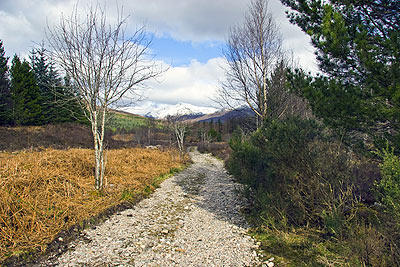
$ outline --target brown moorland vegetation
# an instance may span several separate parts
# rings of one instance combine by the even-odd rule
[[[0,151],[14,151],[26,149],[49,148],[59,149],[78,148],[93,148],[93,139],[90,127],[88,125],[73,123],[63,123],[61,124],[51,124],[39,126],[0,127]],[[105,141],[107,148],[115,149],[118,148],[133,147],[137,146],[132,136],[126,137],[123,139],[119,138],[115,135],[112,135],[110,131],[106,131]]]
[[[58,149],[66,149],[70,147],[81,148],[93,148],[93,140],[90,129],[87,125],[72,123],[63,123],[63,124],[36,126],[0,127],[0,151],[13,151],[25,149],[44,147],[50,147]]]
[[[93,181],[93,171],[94,167],[92,150],[75,148],[67,150],[57,150],[48,148],[36,151],[28,150],[0,153],[0,262],[9,256],[35,250],[39,247],[44,250],[47,244],[53,240],[60,231],[102,212],[106,209],[133,197],[137,193],[145,191],[151,191],[155,184],[155,177],[168,173],[173,169],[183,167],[175,151],[168,150],[164,151],[134,148],[113,150],[107,151],[106,182],[106,190],[100,194],[94,190]]]

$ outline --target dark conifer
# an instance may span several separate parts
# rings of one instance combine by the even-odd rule
[[[44,117],[42,113],[40,91],[34,74],[28,62],[24,61],[22,62],[16,54],[12,61],[12,65],[10,70],[11,76],[11,92],[13,107],[13,119],[17,125],[40,125],[44,122]]]
[[[3,43],[0,39],[0,125],[12,124],[12,110],[11,99],[10,86],[9,75],[8,62],[9,58],[5,56],[5,51],[3,45]]]
[[[30,56],[32,68],[33,70],[40,89],[41,101],[41,105],[43,109],[43,114],[45,118],[44,123],[58,123],[76,121],[80,121],[82,118],[82,111],[78,103],[76,94],[74,92],[72,84],[68,76],[64,80],[60,77],[59,73],[54,64],[46,55],[46,50],[42,44],[41,48],[33,49]]]
[[[43,45],[39,49],[34,49],[31,51],[30,60],[32,69],[35,75],[35,78],[38,84],[40,94],[41,98],[41,104],[43,112],[44,119],[43,123],[51,123],[57,120],[57,110],[55,102],[55,89],[57,85],[57,73],[50,73],[50,64],[45,54],[45,49]],[[54,77],[50,77],[51,74]]]
[[[361,1],[355,0],[337,1],[280,0],[296,12],[288,13],[291,22],[296,24],[311,37],[312,44],[315,48],[321,74],[317,75],[308,74],[301,70],[292,73],[289,80],[293,88],[297,90],[308,99],[314,113],[329,125],[339,130],[343,133],[356,132],[374,137],[376,141],[383,137],[390,139],[400,148],[400,120],[400,6],[397,0],[379,0]]]

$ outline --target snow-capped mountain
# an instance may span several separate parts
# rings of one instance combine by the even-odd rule
[[[213,113],[219,110],[216,109],[211,107],[204,107],[196,106],[191,104],[179,102],[178,104],[160,108],[157,109],[157,108],[151,111],[146,114],[145,115],[149,117],[155,117],[153,118],[163,119],[169,116],[174,116],[195,115],[203,115]]]
[[[151,117],[159,119],[164,119],[169,116],[192,116],[196,117],[204,115],[213,113],[218,111],[218,109],[210,107],[203,107],[197,106],[190,104],[181,102],[175,105],[162,104],[158,104],[150,101],[146,101],[139,106],[131,107],[125,107],[120,109],[127,112],[144,116]]]

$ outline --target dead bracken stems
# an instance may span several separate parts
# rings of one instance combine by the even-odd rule
[[[0,153],[0,262],[7,256],[35,249],[39,246],[43,249],[60,231],[99,213],[108,208],[121,202],[121,197],[124,191],[135,192],[142,192],[147,185],[151,187],[155,177],[165,173],[169,173],[171,169],[182,167],[177,151],[164,151],[144,149],[127,149],[109,150],[108,155],[109,166],[106,172],[108,185],[101,195],[93,189],[92,178],[94,163],[91,157],[93,151],[88,149],[78,149],[62,150],[46,149],[42,151],[23,151],[16,153]]]

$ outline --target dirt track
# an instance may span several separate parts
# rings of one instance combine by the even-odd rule
[[[106,221],[93,229],[85,230],[78,239],[70,243],[67,252],[58,257],[48,259],[37,266],[191,266],[256,266],[260,263],[255,248],[255,241],[246,234],[246,223],[239,211],[243,206],[234,189],[239,185],[234,183],[225,170],[222,162],[208,155],[196,152],[190,152],[194,164],[179,174],[163,182],[160,188],[149,198],[142,201],[134,208],[115,214]]]

